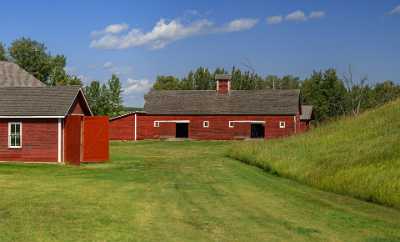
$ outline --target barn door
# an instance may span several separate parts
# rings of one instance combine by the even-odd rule
[[[81,138],[82,124],[82,116],[68,116],[65,118],[64,129],[64,161],[68,164],[79,165],[81,161],[81,150],[82,142]]]
[[[83,157],[82,162],[98,162],[105,161],[109,160],[109,121],[108,117],[104,116],[86,117],[86,115],[83,119],[84,128],[83,129]]]

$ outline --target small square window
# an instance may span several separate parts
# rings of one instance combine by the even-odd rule
[[[234,122],[229,121],[229,128],[234,128]]]
[[[160,122],[156,121],[154,121],[154,127],[160,127]]]
[[[203,121],[203,128],[208,128],[209,126],[209,121]]]
[[[282,129],[286,127],[286,125],[285,121],[280,121],[279,124],[279,128],[283,128]]]

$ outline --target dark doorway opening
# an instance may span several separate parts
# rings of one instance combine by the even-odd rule
[[[176,138],[188,138],[189,136],[189,124],[187,123],[176,123]]]
[[[265,134],[265,129],[264,124],[251,124],[251,138],[264,138]]]

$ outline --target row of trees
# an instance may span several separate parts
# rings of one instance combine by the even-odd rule
[[[234,90],[286,89],[301,89],[303,103],[307,104],[314,105],[315,117],[317,121],[323,121],[345,115],[357,115],[364,110],[378,106],[400,97],[400,86],[390,81],[386,81],[371,85],[367,84],[367,77],[355,82],[350,66],[348,71],[341,79],[334,68],[323,71],[314,71],[311,76],[303,80],[298,77],[289,75],[281,77],[270,75],[263,77],[252,71],[242,71],[238,68],[234,68],[229,72],[232,76],[232,80],[231,85]],[[213,71],[201,67],[196,70],[190,72],[187,76],[181,79],[173,76],[158,76],[153,88],[157,90],[215,90],[216,83],[214,78],[216,74],[229,73],[226,70],[219,68]]]
[[[37,78],[39,80],[49,86],[68,85],[78,85],[83,86],[82,81],[77,76],[68,74],[65,69],[67,62],[65,55],[52,55],[44,44],[28,38],[21,38],[12,42],[7,49],[1,42],[0,45],[0,61],[5,61],[14,62]],[[86,94],[92,110],[97,115],[106,115],[113,116],[121,114],[123,112],[122,101],[122,89],[120,80],[116,75],[112,75],[111,79],[105,84],[102,84],[98,81],[92,81],[84,90]]]

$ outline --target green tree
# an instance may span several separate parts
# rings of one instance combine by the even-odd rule
[[[329,69],[324,72],[320,71],[318,72],[314,72],[311,77],[305,80],[302,86],[302,91],[303,99],[305,103],[313,105],[314,107],[315,116],[317,121],[322,121],[334,117],[345,114],[346,102],[346,89],[343,83],[343,81],[339,79],[334,69]]]
[[[0,61],[5,61],[7,60],[6,51],[5,47],[4,47],[3,43],[0,42]]]
[[[158,90],[176,90],[180,89],[180,82],[178,78],[171,76],[158,76],[153,86],[153,89]]]
[[[396,99],[400,97],[400,86],[391,81],[384,81],[384,82],[376,84],[371,92],[370,99],[371,102],[373,107],[379,106]]]
[[[92,110],[94,114],[98,115],[102,115],[115,116],[119,115],[123,112],[122,99],[121,94],[122,96],[122,89],[121,84],[119,79],[116,75],[112,75],[111,79],[105,84],[102,84],[98,81],[92,81],[89,85],[85,87],[85,93]]]
[[[119,115],[123,112],[122,97],[121,98],[122,92],[122,88],[120,80],[117,76],[113,74],[111,78],[108,82],[109,94],[110,95],[109,100],[111,109],[109,115],[111,116],[115,116]]]
[[[67,61],[65,56],[61,55],[57,55],[53,56],[47,52],[47,48],[44,44],[28,38],[21,38],[14,41],[11,45],[8,52],[10,53],[11,60],[30,73],[44,83],[51,86],[60,85],[82,85],[81,81],[75,76],[68,75],[65,70]]]
[[[213,89],[214,86],[215,88],[213,77],[207,68],[199,67],[194,73],[193,77],[194,79],[194,89],[199,90],[208,90]]]
[[[14,41],[11,45],[9,49],[9,53],[13,61],[41,81],[47,84],[51,84],[47,82],[51,72],[51,61],[46,48],[44,44],[27,38],[22,38]]]

